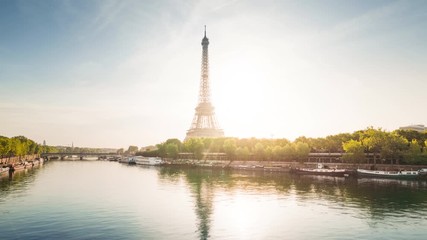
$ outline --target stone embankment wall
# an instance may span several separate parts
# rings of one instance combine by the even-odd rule
[[[247,166],[249,167],[254,166],[270,167],[287,168],[317,168],[317,163],[313,162],[302,162],[304,163],[293,161],[294,162],[280,161],[240,161],[236,160],[232,161],[226,160],[200,160],[186,159],[174,160],[168,159],[169,163],[180,165],[196,165],[201,166],[224,167],[228,167],[237,168]],[[427,168],[427,165],[416,165],[376,164],[377,165],[369,164],[360,164],[338,163],[321,163],[325,166],[331,168],[354,170],[359,169],[370,169],[374,166],[376,170],[418,170],[423,168]]]
[[[40,156],[36,154],[32,155],[27,155],[19,157],[20,156],[10,157],[11,158],[7,157],[0,158],[0,164],[15,164],[20,162],[21,161],[30,161],[34,160]]]

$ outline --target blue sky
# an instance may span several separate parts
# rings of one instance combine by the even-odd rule
[[[157,143],[173,137],[183,139],[193,117],[198,95],[203,25],[207,25],[209,49],[212,98],[218,120],[227,136],[293,138],[300,136],[320,137],[341,132],[350,132],[371,126],[394,130],[400,126],[412,124],[427,124],[426,98],[427,80],[427,2],[423,1],[141,1],[10,1],[0,0],[0,135],[12,136],[24,135],[37,141],[52,144],[98,147],[126,147],[131,144],[141,146]]]

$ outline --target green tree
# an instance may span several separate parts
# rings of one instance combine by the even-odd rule
[[[307,159],[308,155],[310,151],[309,145],[307,143],[301,142],[297,142],[295,146],[296,153],[296,157],[300,160],[303,161],[301,160]]]
[[[227,139],[224,141],[223,148],[226,154],[230,160],[233,160],[236,154],[237,145],[236,144],[236,139],[232,138],[228,139]]]
[[[18,156],[20,157],[24,155],[24,150],[23,146],[20,141],[19,139],[15,138],[11,138],[10,147],[10,152],[12,156]]]
[[[347,161],[355,163],[358,162],[359,164],[362,160],[362,163],[365,159],[365,154],[364,152],[365,148],[362,143],[362,142],[355,140],[350,140],[348,141],[343,143],[343,148],[346,154],[343,157],[344,160]]]
[[[203,154],[204,146],[203,141],[199,138],[190,138],[184,142],[184,148],[189,152],[194,154],[195,158],[199,160],[202,158]]]
[[[179,152],[179,148],[177,144],[178,143],[167,143],[166,146],[166,153],[167,157],[175,159],[178,157]]]
[[[409,144],[409,146],[405,153],[405,158],[406,162],[411,164],[416,163],[417,163],[418,158],[421,154],[421,149],[419,144],[417,140],[415,139],[413,139]]]
[[[248,160],[250,155],[250,151],[249,151],[248,147],[244,146],[246,147],[238,147],[236,150],[236,155],[238,160]]]
[[[116,153],[121,155],[122,154],[124,153],[124,149],[123,148],[119,148],[121,149],[118,149]]]
[[[167,154],[166,149],[166,145],[165,143],[161,143],[156,145],[157,149],[157,153],[159,157],[166,157]]]
[[[352,139],[352,135],[348,133],[339,133],[341,134],[327,136],[326,138],[326,142],[325,142],[327,147],[326,148],[328,152],[342,152],[343,150],[343,142],[346,142]]]
[[[399,159],[403,156],[403,152],[408,149],[408,141],[403,137],[394,133],[386,133],[383,141],[381,150],[380,154],[383,159],[388,159],[392,162],[391,163],[395,162],[399,165]]]
[[[284,157],[286,160],[294,160],[296,157],[296,153],[295,144],[287,144],[287,145],[283,147],[283,151]]]
[[[403,137],[409,142],[411,142],[415,139],[422,148],[426,146],[425,143],[425,142],[427,139],[427,132],[420,132],[412,130],[404,130],[400,129],[393,132]]]
[[[138,147],[136,146],[135,146],[132,145],[128,147],[127,153],[132,155],[136,153],[138,151]]]
[[[374,155],[374,164],[376,164],[377,156],[379,154],[383,151],[383,148],[385,144],[386,132],[381,129],[374,129],[373,127],[369,127],[364,131],[360,133],[360,137],[363,144],[367,148],[368,152],[373,153]],[[381,157],[384,158],[384,154],[382,154]]]
[[[254,153],[255,158],[258,160],[264,160],[265,158],[265,148],[262,143],[259,142],[255,144]]]
[[[225,138],[212,138],[214,139],[206,140],[206,144],[203,144],[208,148],[204,148],[206,149],[210,152],[214,152],[212,153],[219,152],[224,152],[223,148],[224,144],[224,141],[227,139]]]
[[[2,159],[3,157],[8,155],[10,152],[11,145],[10,147],[11,140],[9,138],[3,137],[1,135],[0,140],[0,155]]]
[[[276,145],[272,150],[273,161],[274,160],[279,160],[279,161],[283,159],[285,157],[284,146],[286,146],[285,144],[283,147],[279,145]]]
[[[168,144],[175,144],[178,148],[179,152],[180,151],[182,147],[182,143],[179,139],[174,138],[166,140],[165,144],[167,145]]]
[[[265,159],[270,160],[274,159],[273,158],[273,148],[271,146],[267,146],[265,149]]]

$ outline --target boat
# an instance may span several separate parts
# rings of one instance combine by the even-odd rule
[[[0,169],[0,176],[5,175],[7,175],[9,171],[9,167],[5,165],[3,166],[1,166]]]
[[[357,175],[360,177],[365,177],[384,178],[405,179],[415,179],[419,177],[421,172],[422,171],[385,171],[373,170],[357,169]]]
[[[291,171],[292,173],[301,174],[321,175],[332,176],[336,176],[340,177],[349,176],[349,174],[346,169],[328,168],[323,165],[324,164],[319,163],[317,166],[317,168],[292,168]]]
[[[163,161],[158,157],[148,157],[136,156],[132,158],[134,162],[138,165],[150,165],[154,166],[155,165],[159,165],[163,164]]]
[[[85,160],[89,160],[93,161],[94,160],[98,160],[98,157],[96,156],[84,156],[80,159]]]
[[[422,176],[427,176],[427,168],[424,168],[419,170],[419,175]]]
[[[136,165],[136,160],[133,158],[129,158],[127,161],[128,164],[131,165]]]

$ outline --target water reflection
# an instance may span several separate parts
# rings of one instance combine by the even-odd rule
[[[251,172],[245,171],[187,168],[166,168],[159,170],[160,178],[172,181],[176,181],[183,177],[189,185],[194,196],[196,212],[199,222],[198,231],[201,239],[206,239],[210,237],[211,217],[214,206],[214,196],[219,191],[226,191],[231,192],[237,190],[254,191],[258,194],[278,194],[282,196],[296,195],[298,202],[311,202],[315,201],[340,208],[354,208],[365,213],[364,217],[376,220],[411,215],[412,218],[423,218],[427,207],[427,183],[423,181],[368,179],[361,179],[318,176],[303,176],[280,173]]]
[[[378,239],[393,238],[418,239],[426,233],[423,227],[427,222],[427,183],[415,181],[362,179],[351,179],[316,176],[303,176],[272,172],[259,172],[201,168],[151,167],[128,166],[110,162],[51,162],[39,170],[18,173],[10,183],[7,179],[0,180],[0,212],[1,216],[0,227],[3,236],[40,236],[59,236],[66,233],[70,238],[79,239],[97,234],[93,239],[115,238],[126,239],[284,239],[334,239]]]
[[[193,195],[196,199],[196,213],[199,221],[198,226],[198,230],[200,239],[206,239],[209,237],[209,233],[211,220],[211,215],[213,211],[213,206],[214,188],[211,181],[209,181],[213,178],[207,177],[202,177],[204,174],[195,173],[196,170],[186,175],[186,179],[190,185]]]
[[[211,216],[213,212],[213,204],[215,184],[221,183],[233,183],[228,179],[224,179],[226,176],[223,171],[213,171],[209,169],[191,168],[179,168],[171,167],[173,168],[164,167],[166,168],[161,168],[159,172],[161,177],[173,181],[178,181],[183,176],[184,176],[191,190],[192,194],[195,199],[195,209],[198,220],[197,229],[200,239],[208,239],[211,222]]]
[[[4,202],[10,194],[18,194],[24,192],[28,189],[29,189],[31,185],[34,181],[36,179],[37,171],[41,166],[37,166],[32,169],[27,169],[19,172],[15,172],[10,180],[8,176],[1,177],[0,180],[0,202]]]

